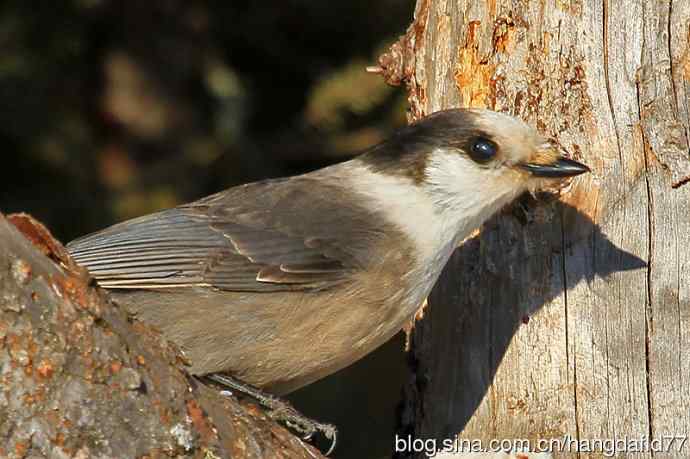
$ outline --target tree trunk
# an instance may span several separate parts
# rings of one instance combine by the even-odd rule
[[[155,332],[143,324],[132,320],[91,283],[85,271],[72,262],[64,249],[43,226],[24,215],[11,216],[12,226],[0,213],[0,458],[79,458],[100,457],[123,458],[188,457],[209,459],[228,458],[318,458],[323,456],[267,417],[252,405],[246,405],[205,386],[185,373],[183,358]]]
[[[589,165],[594,172],[577,178],[559,200],[526,198],[485,225],[480,234],[457,250],[429,300],[427,314],[414,329],[411,354],[413,381],[408,388],[401,434],[440,440],[457,435],[465,439],[509,439],[531,439],[534,451],[537,439],[656,439],[663,442],[639,447],[646,458],[663,447],[671,457],[689,457],[690,448],[690,343],[690,159],[687,140],[690,123],[690,3],[686,0],[486,0],[418,0],[415,19],[408,32],[379,62],[390,83],[404,82],[408,87],[412,118],[450,107],[485,107],[517,115],[559,141],[575,158]]]

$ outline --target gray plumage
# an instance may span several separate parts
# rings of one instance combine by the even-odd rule
[[[395,229],[373,225],[377,216],[361,205],[361,200],[344,189],[306,175],[292,180],[271,180],[237,187],[190,204],[125,222],[67,245],[76,261],[87,267],[102,287],[110,289],[115,299],[146,322],[152,323],[179,345],[192,363],[191,371],[199,375],[229,369],[242,380],[282,394],[348,364],[365,354],[370,344],[379,345],[390,333],[369,337],[361,323],[387,320],[377,305],[385,301],[384,295],[405,300],[392,284],[404,274],[407,255],[399,251],[398,275],[370,279],[382,295],[365,294],[371,290],[355,279],[363,273],[380,270],[393,251],[405,248],[389,246],[406,238]],[[342,306],[356,300],[358,309],[349,311]],[[313,214],[310,220],[302,218],[305,208]],[[344,350],[355,353],[342,358]]]
[[[493,112],[454,110],[439,113],[400,132],[354,160],[297,177],[265,181],[239,186],[186,205],[124,222],[68,244],[72,256],[137,317],[157,327],[187,354],[193,374],[227,372],[246,382],[279,393],[289,392],[350,364],[386,341],[408,321],[428,294],[455,246],[494,212],[534,184],[535,170],[526,171],[524,165],[554,171],[558,156],[544,151],[546,143],[536,132],[516,120]],[[477,138],[499,148],[490,162],[475,156],[487,150],[477,150]]]

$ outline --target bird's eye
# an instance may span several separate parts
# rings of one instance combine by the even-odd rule
[[[479,163],[485,163],[489,161],[495,157],[497,152],[497,147],[495,143],[483,137],[480,137],[473,140],[470,150],[470,155],[473,160]]]

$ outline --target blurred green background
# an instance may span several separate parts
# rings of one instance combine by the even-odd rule
[[[361,149],[377,142],[405,120],[405,96],[400,90],[387,86],[380,77],[364,71],[406,28],[412,18],[414,0],[315,0],[193,1],[173,0],[135,1],[75,0],[60,2],[6,0],[0,3],[0,139],[3,161],[0,170],[0,212],[27,211],[42,220],[62,242],[128,218],[195,199],[231,186],[264,178],[299,173],[348,158]],[[396,409],[404,376],[404,357],[400,336],[354,366],[295,394],[292,399],[307,415],[339,425],[341,432],[336,458],[390,457]]]

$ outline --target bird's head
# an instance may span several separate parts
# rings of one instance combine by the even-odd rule
[[[431,197],[436,206],[468,212],[484,208],[489,212],[493,212],[526,190],[537,191],[562,179],[578,175],[590,171],[587,166],[566,157],[560,147],[517,118],[490,110],[454,109],[437,112],[399,131],[390,139],[365,154],[361,159],[375,172],[406,178]]]

